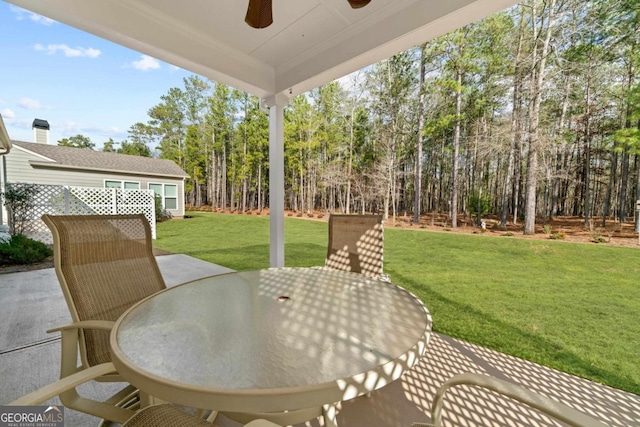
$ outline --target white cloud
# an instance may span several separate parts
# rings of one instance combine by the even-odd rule
[[[30,13],[29,18],[30,20],[43,25],[49,26],[57,22],[47,17],[42,16],[34,13]]]
[[[17,20],[21,20],[28,19],[36,23],[49,26],[57,22],[52,19],[42,16],[10,4],[10,9],[16,16]]]
[[[117,127],[113,126],[86,126],[82,127],[83,132],[92,133],[96,133],[110,135],[126,135],[126,132],[124,132]]]
[[[7,108],[3,110],[0,113],[4,119],[11,119],[15,118],[15,114],[11,109]]]
[[[43,51],[50,55],[54,54],[58,51],[62,51],[66,57],[83,57],[96,58],[101,55],[101,51],[97,49],[91,48],[84,48],[80,47],[72,48],[64,44],[50,44],[46,46],[40,44],[36,44],[33,48],[37,51]]]
[[[42,109],[43,107],[40,101],[30,98],[26,97],[22,97],[18,102],[18,105],[23,108],[31,110]]]
[[[160,62],[154,58],[147,55],[141,55],[141,59],[138,61],[131,62],[131,66],[135,69],[143,71],[148,71],[153,69],[157,69],[161,68]]]
[[[123,139],[127,137],[127,133],[114,126],[100,126],[90,125],[73,121],[65,121],[61,122],[56,122],[55,125],[62,135],[71,135],[82,134],[91,138],[93,143],[100,143],[104,141],[94,140],[95,134],[106,135],[105,141],[109,137],[119,138]],[[54,126],[50,120],[52,128]]]

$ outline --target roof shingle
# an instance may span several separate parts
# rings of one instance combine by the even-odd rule
[[[84,168],[98,170],[121,172],[125,173],[161,175],[177,177],[189,177],[175,162],[169,160],[129,155],[81,149],[72,147],[17,141],[13,141],[14,147],[19,147],[50,159],[58,166],[63,167]]]

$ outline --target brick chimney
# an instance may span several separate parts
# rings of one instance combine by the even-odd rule
[[[33,122],[32,126],[34,137],[34,142],[39,143],[45,144],[49,144],[49,134],[50,126],[47,120],[39,119],[35,118]]]

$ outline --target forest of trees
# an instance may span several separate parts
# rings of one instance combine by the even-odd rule
[[[447,212],[454,228],[459,214],[494,214],[504,227],[508,222],[523,223],[525,234],[533,233],[535,222],[542,223],[556,216],[580,216],[588,228],[608,221],[628,221],[634,218],[635,202],[640,196],[640,0],[527,0],[521,4],[359,71],[339,82],[333,82],[292,99],[285,111],[285,145],[286,207],[295,211],[381,212],[389,216]],[[186,199],[190,205],[246,211],[268,207],[268,119],[257,98],[229,87],[193,76],[185,79],[183,88],[171,88],[149,112],[149,122],[134,124],[129,131],[131,142],[157,148],[160,157],[176,161],[189,175]]]

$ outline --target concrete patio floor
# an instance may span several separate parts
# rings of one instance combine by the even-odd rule
[[[342,403],[338,418],[340,427],[409,427],[411,422],[428,422],[432,397],[441,384],[454,375],[465,372],[483,373],[520,384],[593,416],[612,426],[640,426],[640,396],[618,390],[554,370],[520,359],[437,334],[433,334],[426,355],[418,366],[393,383],[365,397]],[[5,404],[20,396],[52,382],[58,378],[60,342],[58,335],[49,336],[45,330],[69,322],[70,318],[53,268],[28,272],[0,274],[0,404]],[[472,387],[458,387],[447,393],[444,415],[448,425],[468,427],[475,426],[557,426],[561,425],[509,399]],[[156,258],[168,286],[211,275],[231,271],[226,268],[182,255],[167,255]],[[66,427],[98,425],[98,419],[70,410],[66,410]],[[117,389],[120,385],[88,384],[81,387],[88,396],[105,397]],[[236,427],[240,425],[220,415],[215,423],[222,427]],[[323,425],[319,419],[299,425],[314,427]]]

